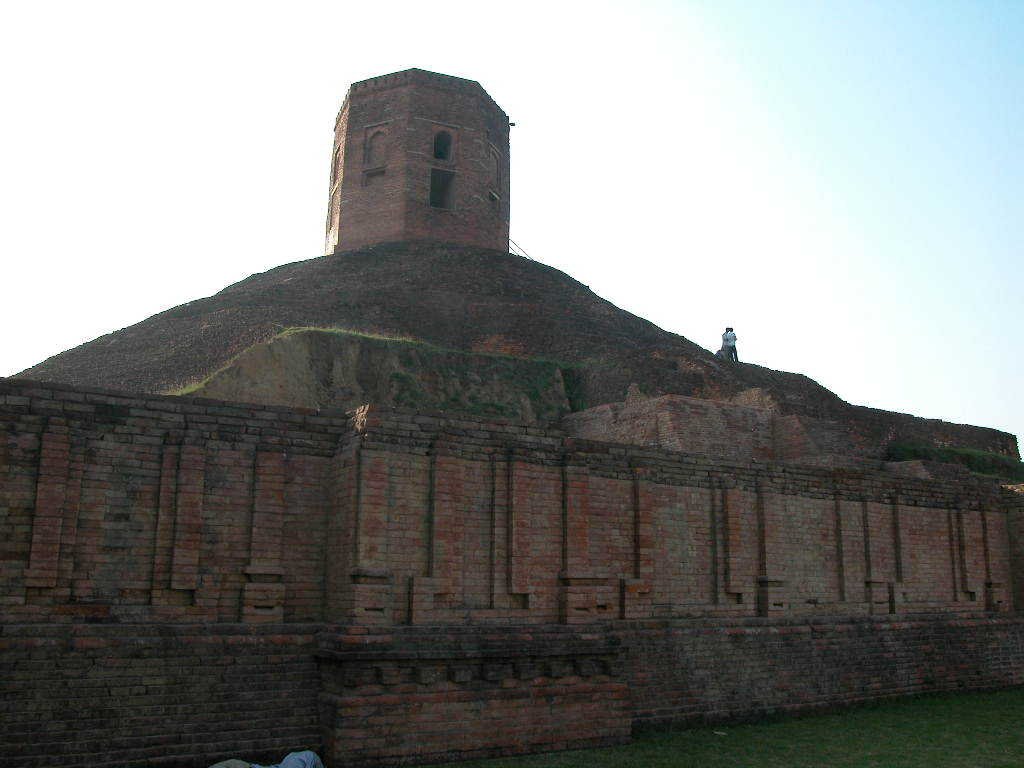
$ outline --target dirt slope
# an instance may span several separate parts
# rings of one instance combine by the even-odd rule
[[[346,332],[297,329],[250,348],[207,380],[183,393],[222,400],[270,405],[283,404],[314,409],[332,408],[346,411],[367,403],[429,411],[455,411],[528,423],[554,423],[570,410],[561,370],[553,363],[492,354],[476,354],[447,350],[419,342],[384,339]]]
[[[915,440],[942,441],[1014,455],[1018,451],[1013,437],[994,430],[932,422],[851,406],[807,377],[746,364],[728,364],[699,346],[612,305],[569,276],[552,268],[500,251],[424,243],[394,243],[286,265],[247,278],[210,297],[193,301],[55,356],[19,374],[33,379],[140,392],[164,392],[204,379],[240,353],[290,327],[340,328],[385,336],[416,339],[449,349],[549,359],[579,367],[578,407],[622,400],[632,383],[646,395],[679,394],[720,400],[729,399],[837,422],[851,428],[852,438],[871,450],[909,430]]]
[[[618,400],[633,381],[651,394],[664,392],[725,397],[759,386],[777,400],[820,411],[839,401],[832,393],[803,376],[723,363],[703,348],[612,305],[569,276],[550,267],[498,251],[426,244],[389,244],[282,266],[247,278],[210,297],[189,302],[55,356],[19,374],[34,379],[148,392],[169,390],[206,377],[240,352],[288,327],[337,327],[362,332],[423,340],[442,347],[481,352],[495,352],[586,364],[595,370],[588,387],[592,402]]]

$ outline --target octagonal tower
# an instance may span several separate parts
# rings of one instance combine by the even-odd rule
[[[351,84],[336,121],[326,239],[328,254],[388,241],[424,240],[508,250],[509,218],[509,122],[506,114],[477,82],[418,69],[412,69]]]

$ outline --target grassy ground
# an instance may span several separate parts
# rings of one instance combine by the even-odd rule
[[[456,764],[461,768],[923,768],[1018,768],[1024,765],[1024,688],[983,694],[938,695],[851,709],[841,713],[772,721],[749,725],[723,726],[643,734],[628,746]]]

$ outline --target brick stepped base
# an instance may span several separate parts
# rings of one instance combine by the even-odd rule
[[[906,616],[899,618],[758,619],[616,622],[579,632],[557,625],[522,627],[399,627],[387,632],[313,625],[7,625],[0,631],[0,746],[7,768],[67,768],[135,765],[204,767],[231,755],[271,763],[290,750],[309,747],[323,753],[328,768],[428,762],[620,743],[636,728],[672,723],[751,718],[769,713],[804,711],[930,691],[979,690],[1024,684],[1024,617],[968,617]]]

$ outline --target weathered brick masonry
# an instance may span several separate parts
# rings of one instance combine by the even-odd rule
[[[62,766],[207,765],[239,753],[268,764],[278,761],[283,751],[320,743],[317,702],[319,678],[315,657],[317,625],[174,624],[170,623],[94,624],[55,623],[5,624],[0,635],[0,674],[3,694],[0,698],[0,764],[7,766]]]
[[[408,240],[439,241],[492,248],[507,252],[509,231],[509,118],[477,82],[417,69],[411,69],[358,82],[351,85],[336,121],[325,251],[331,253],[378,243]]]
[[[561,428],[571,436],[663,448],[741,462],[770,460],[835,467],[876,467],[891,443],[967,447],[1017,458],[1018,452],[1014,436],[996,430],[916,418],[910,415],[857,407],[843,420],[817,418],[806,414],[784,413],[760,403],[755,407],[732,402],[669,394],[651,398],[635,397],[568,414],[561,422]]]
[[[0,380],[0,684],[0,751],[9,765],[205,764],[230,753],[264,758],[301,745],[323,750],[331,766],[504,753],[622,741],[637,724],[806,708],[920,691],[1020,684],[1024,658],[1024,624],[1012,610],[1020,600],[1020,495],[986,486],[929,482],[875,472],[721,460],[661,450],[568,439],[556,430],[368,408],[346,415],[109,393]]]

